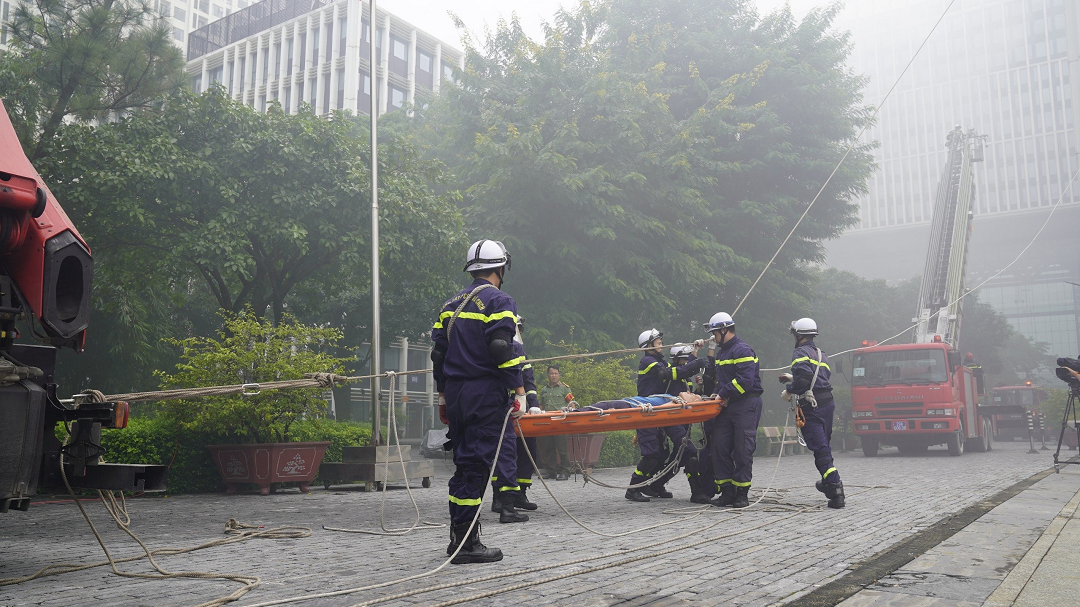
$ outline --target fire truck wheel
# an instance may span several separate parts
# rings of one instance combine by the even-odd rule
[[[965,442],[963,438],[965,431],[961,420],[960,430],[950,436],[947,442],[948,451],[951,456],[961,456],[964,451],[964,444]]]
[[[865,457],[876,457],[878,453],[879,444],[876,438],[864,437],[861,440],[862,450]]]

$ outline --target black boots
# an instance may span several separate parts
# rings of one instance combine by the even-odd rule
[[[649,502],[650,498],[643,494],[640,489],[627,489],[624,495],[625,499],[636,502]]]
[[[845,507],[845,497],[842,482],[832,483],[825,483],[821,480],[816,482],[816,488],[820,491],[825,494],[828,499],[828,507],[836,509],[840,509]]]
[[[499,523],[506,523],[525,522],[529,520],[528,515],[515,511],[516,496],[507,495],[508,492],[499,492],[497,491],[493,493],[492,506],[492,512],[500,514]],[[534,509],[536,508],[535,504],[532,504]]]
[[[479,540],[480,530],[480,525],[478,521],[471,534],[465,537],[471,524],[465,523],[451,527],[451,540],[447,550],[447,556],[451,555],[457,548],[459,543],[463,544],[461,549],[451,562],[453,564],[464,564],[494,562],[502,560],[503,555],[500,549],[487,547]]]
[[[706,494],[701,494],[693,493],[690,499],[691,503],[698,504],[710,504],[711,500],[710,496]]]
[[[733,503],[730,505],[734,508],[743,508],[748,507],[749,503],[748,496],[749,486],[739,486],[735,488],[735,494]]]
[[[640,492],[644,495],[651,498],[672,498],[673,494],[662,485],[657,486],[656,484],[653,484],[640,489]]]
[[[538,508],[537,504],[528,500],[526,492],[528,487],[521,485],[519,491],[515,492],[513,505],[515,509],[534,511]]]
[[[499,523],[508,523],[527,522],[530,517],[526,514],[517,512],[514,507],[514,497],[504,494],[496,494],[495,499],[499,507]]]
[[[735,500],[735,486],[729,483],[724,483],[720,488],[719,495],[708,503],[720,507],[728,507],[732,506]]]

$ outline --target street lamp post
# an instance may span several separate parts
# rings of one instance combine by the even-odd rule
[[[377,376],[381,371],[380,309],[379,228],[377,145],[377,87],[376,82],[378,70],[376,60],[376,0],[370,0],[369,31],[370,130],[371,158],[372,244],[372,312],[371,367],[373,376],[371,401],[372,413],[371,445],[380,445],[381,409],[380,403],[381,391],[381,381]]]

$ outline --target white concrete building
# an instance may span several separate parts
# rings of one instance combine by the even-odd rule
[[[187,68],[192,90],[202,92],[215,83],[221,83],[233,97],[263,112],[272,101],[279,101],[286,112],[295,113],[303,102],[311,106],[318,115],[341,109],[367,114],[370,105],[369,4],[360,0],[262,0],[188,34]],[[411,104],[423,104],[425,98],[438,93],[442,83],[452,77],[453,68],[463,66],[464,54],[377,7],[377,97],[380,114]]]

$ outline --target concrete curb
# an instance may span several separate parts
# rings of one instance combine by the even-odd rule
[[[1021,560],[1010,572],[998,588],[983,602],[983,607],[1012,607],[1037,570],[1067,524],[1074,516],[1080,505],[1080,492],[1079,490],[1048,526],[1042,535],[1032,546]]]

